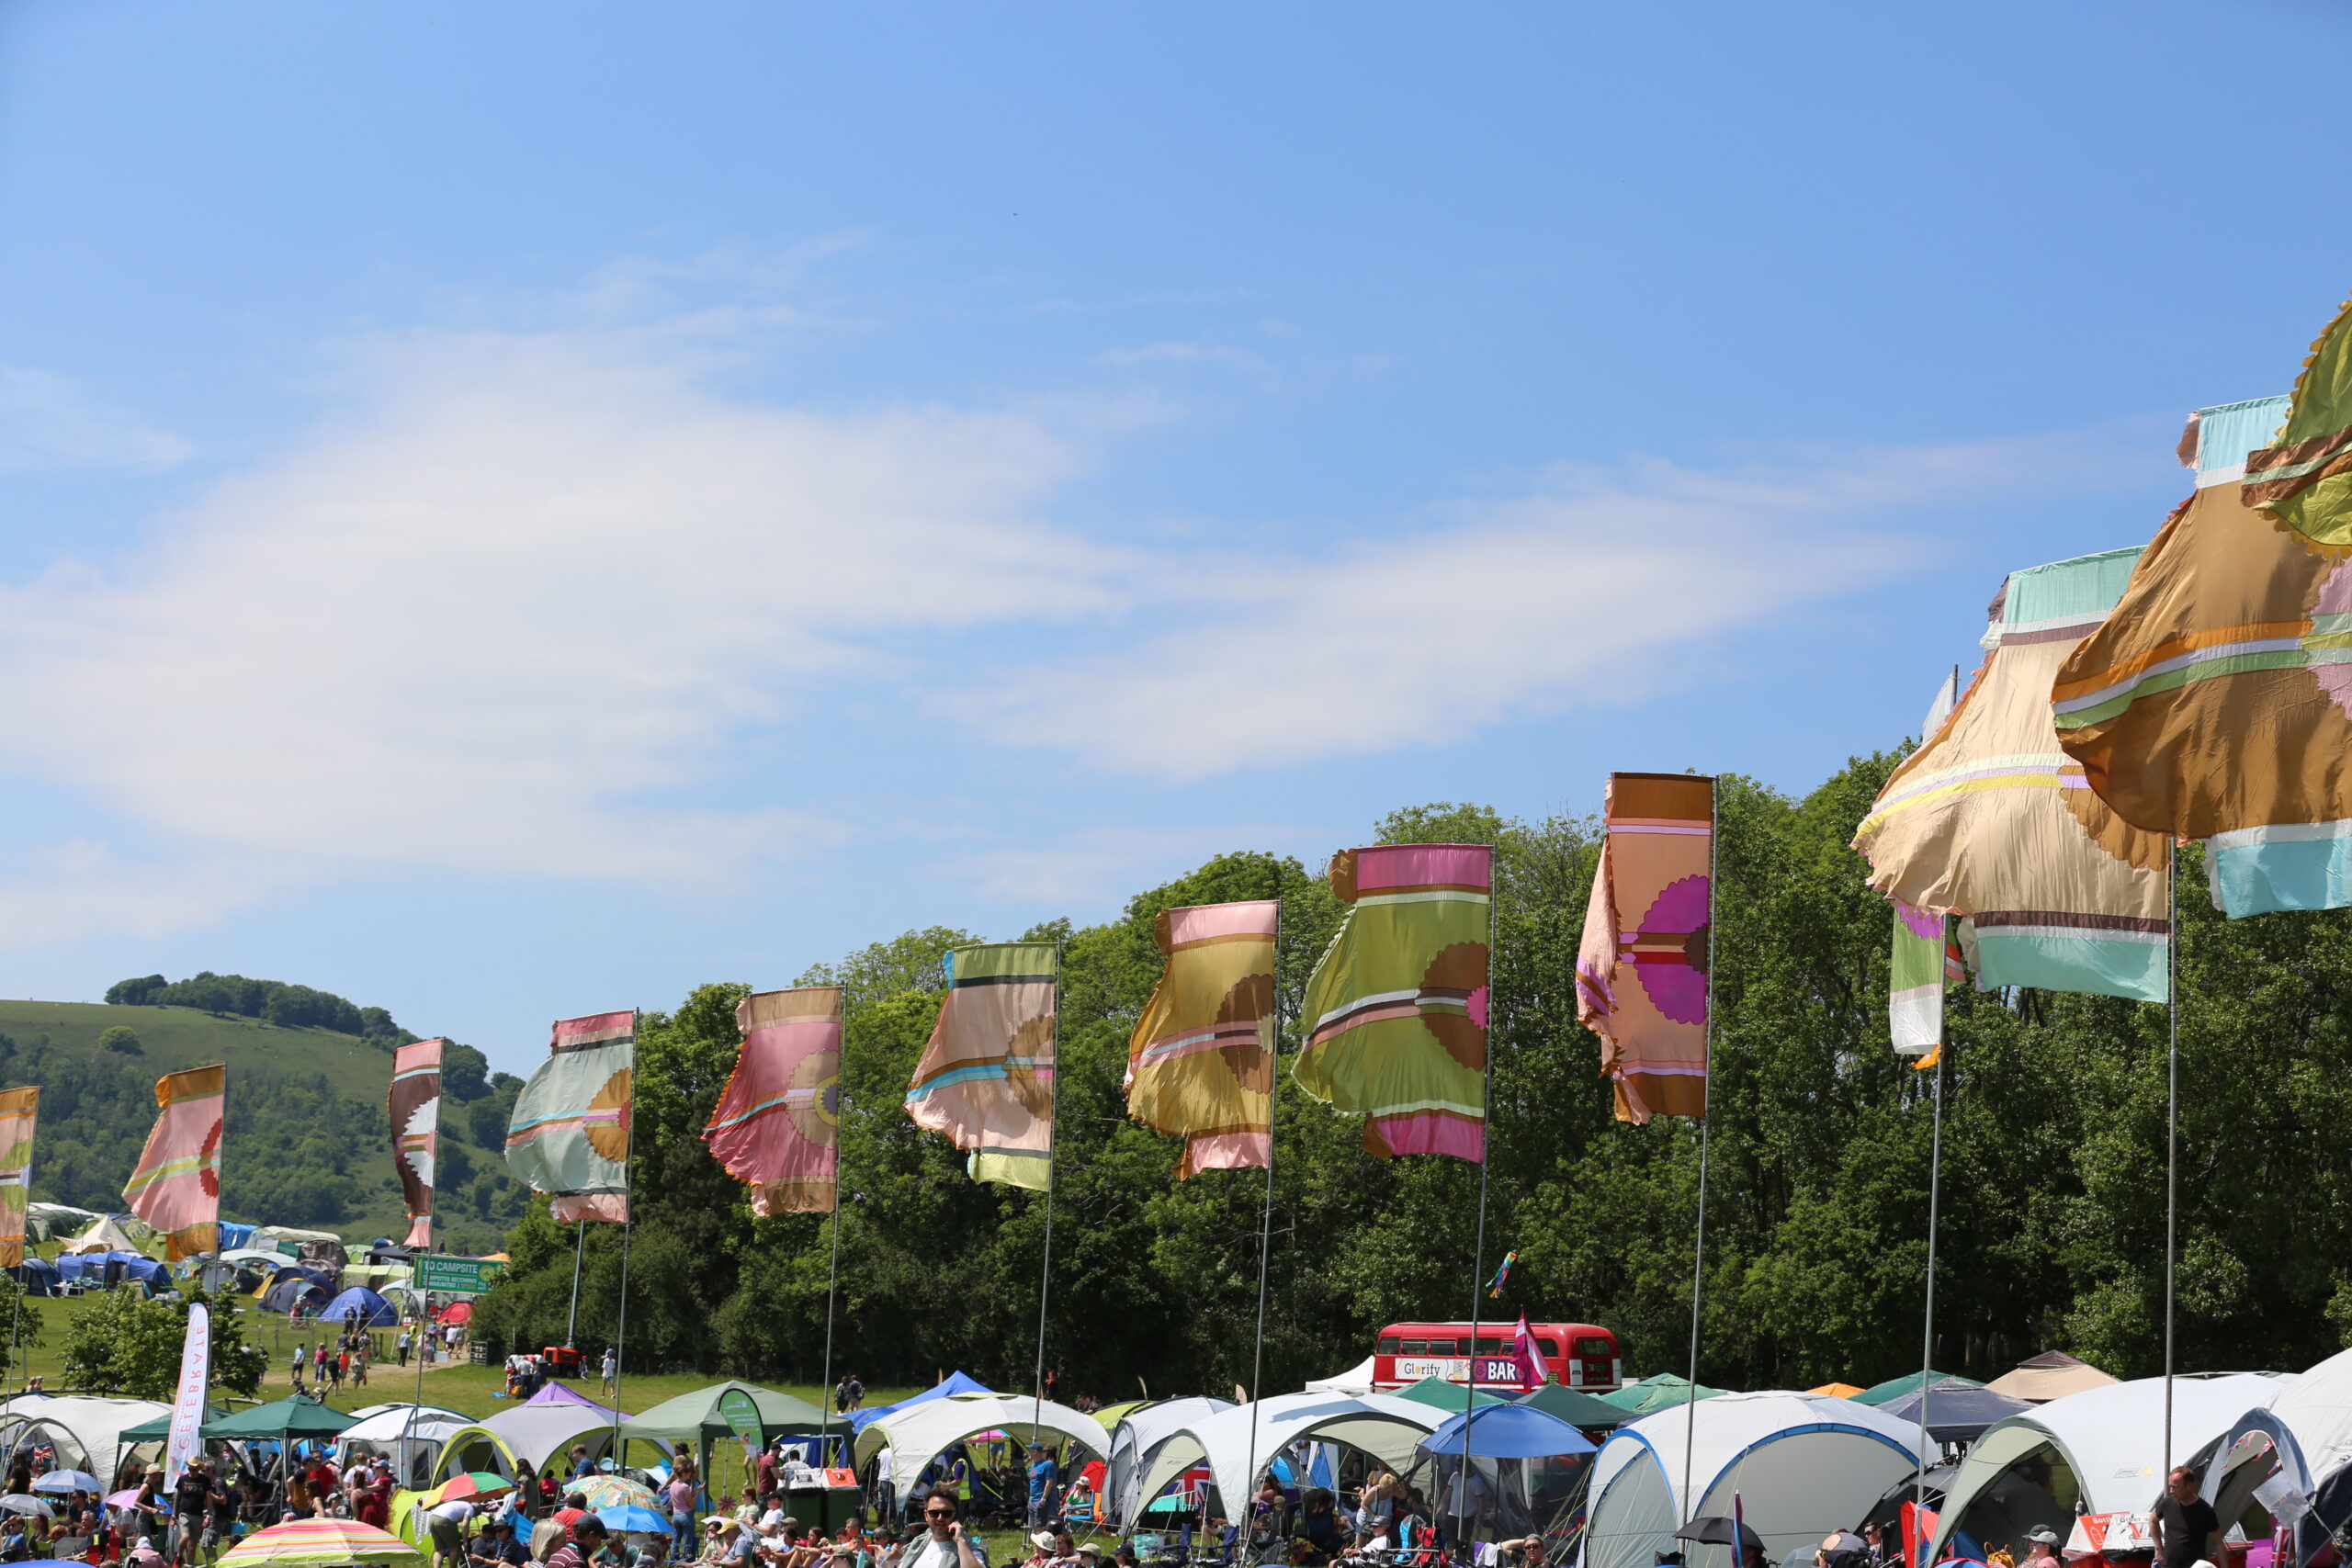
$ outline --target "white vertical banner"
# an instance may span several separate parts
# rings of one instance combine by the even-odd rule
[[[166,1486],[176,1483],[190,1460],[201,1453],[200,1427],[206,1415],[206,1395],[209,1388],[210,1344],[209,1312],[206,1306],[197,1303],[188,1308],[187,1329],[165,1455]]]

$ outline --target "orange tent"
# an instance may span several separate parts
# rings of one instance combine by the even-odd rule
[[[1831,1382],[1807,1390],[1807,1393],[1842,1398],[1850,1398],[1865,1391],[1860,1386],[1844,1382]]]

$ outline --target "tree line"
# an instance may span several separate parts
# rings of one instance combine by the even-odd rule
[[[1692,1122],[1616,1123],[1595,1040],[1577,1023],[1573,964],[1600,838],[1592,818],[1512,820],[1476,806],[1432,805],[1390,815],[1376,841],[1491,841],[1498,852],[1487,1246],[1474,1262],[1479,1172],[1447,1157],[1371,1158],[1353,1123],[1280,1081],[1266,1386],[1287,1389],[1360,1361],[1386,1321],[1469,1316],[1594,1321],[1620,1334],[1630,1376],[1684,1367],[1700,1140]],[[1717,1007],[1701,1381],[1734,1388],[1871,1382],[1918,1367],[1933,1080],[1891,1052],[1885,1011],[1890,913],[1847,843],[1900,754],[1860,757],[1802,798],[1737,777],[1723,781],[1714,953]],[[1953,991],[1950,1010],[1936,1365],[1984,1379],[2044,1348],[2065,1348],[2124,1377],[2162,1368],[2166,1010],[2104,997]],[[2180,1367],[2301,1369],[2352,1338],[2352,921],[2344,911],[2225,921],[2211,908],[2194,847],[2181,861]],[[1289,1017],[1341,910],[1322,880],[1295,860],[1233,852],[1133,898],[1117,920],[1017,934],[1063,937],[1057,1176],[1046,1356],[1061,1395],[1226,1392],[1250,1378],[1263,1173],[1215,1171],[1175,1182],[1176,1146],[1125,1120],[1121,1095],[1128,1032],[1159,969],[1152,917],[1170,906],[1276,896],[1284,919],[1279,977]],[[1045,1215],[1039,1195],[970,1182],[955,1150],[908,1122],[900,1101],[940,1003],[939,955],[970,932],[912,931],[799,977],[847,988],[837,1371],[917,1384],[956,1366],[1001,1387],[1027,1388],[1032,1372]],[[640,1029],[628,1364],[813,1381],[823,1352],[831,1230],[821,1215],[755,1219],[698,1137],[735,1057],[737,984],[708,984]],[[507,1346],[562,1342],[575,1242],[537,1200],[506,1240],[514,1263],[475,1324]],[[616,1332],[622,1229],[587,1226],[580,1343],[601,1347]],[[1505,1249],[1520,1253],[1501,1301],[1483,1288]]]
[[[357,1036],[387,1051],[423,1038],[399,1026],[385,1008],[358,1006],[340,996],[296,984],[203,971],[183,981],[172,982],[160,974],[125,979],[107,988],[103,999],[108,1005],[186,1007],[214,1013],[257,1018],[284,1028],[320,1028]]]

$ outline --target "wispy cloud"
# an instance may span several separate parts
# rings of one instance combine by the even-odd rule
[[[1252,371],[1262,371],[1266,362],[1257,355],[1238,347],[1187,342],[1169,341],[1136,347],[1109,350],[1096,356],[1099,362],[1122,367],[1160,365],[1218,365]]]
[[[159,468],[179,463],[190,455],[192,446],[184,438],[158,429],[103,401],[74,382],[40,369],[0,365],[0,472],[79,467]]]

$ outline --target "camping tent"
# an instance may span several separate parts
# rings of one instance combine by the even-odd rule
[[[338,1436],[356,1423],[354,1416],[307,1398],[296,1396],[250,1407],[203,1424],[199,1431],[204,1438],[238,1441],[268,1440]]]
[[[1635,1416],[1644,1416],[1664,1409],[1677,1408],[1690,1402],[1690,1382],[1673,1373],[1659,1373],[1597,1397]],[[1702,1401],[1718,1396],[1723,1391],[1696,1384],[1696,1398]]]
[[[692,1444],[706,1460],[707,1444],[731,1434],[734,1426],[721,1408],[721,1401],[732,1392],[749,1395],[758,1412],[763,1438],[771,1439],[782,1434],[817,1433],[827,1420],[824,1411],[794,1396],[742,1382],[730,1381],[675,1396],[621,1424],[623,1439],[645,1439],[671,1445]],[[833,1417],[833,1429],[838,1433],[843,1418]]]
[[[1917,1426],[1925,1408],[1930,1438],[1937,1443],[1972,1442],[1996,1422],[2030,1412],[2034,1407],[2028,1402],[1961,1380],[1929,1385],[1925,1399],[1916,1391],[1877,1406],[1890,1417]]]
[[[1375,1358],[1368,1356],[1359,1364],[1326,1379],[1309,1381],[1305,1385],[1305,1392],[1312,1393],[1338,1393],[1359,1394],[1373,1392],[1376,1364]]]
[[[1976,1542],[2021,1542],[2038,1526],[2066,1531],[2075,1514],[2145,1509],[2155,1503],[2163,1486],[2166,1380],[2151,1378],[2092,1388],[1996,1424],[1978,1438],[1960,1468],[1939,1517],[1933,1548],[1938,1560],[1955,1531]],[[2172,1452],[2184,1459],[2222,1434],[2247,1410],[2271,1402],[2280,1388],[2277,1373],[2180,1377],[2173,1381]]]
[[[28,1233],[37,1240],[46,1240],[75,1233],[103,1217],[95,1212],[69,1205],[45,1202],[31,1202],[27,1205]]]
[[[18,1271],[18,1277],[27,1292],[35,1296],[49,1296],[56,1293],[62,1276],[56,1264],[39,1258],[28,1251]]]
[[[1228,1507],[1237,1507],[1253,1495],[1257,1479],[1276,1456],[1295,1444],[1317,1438],[1364,1450],[1399,1473],[1409,1467],[1418,1441],[1442,1423],[1443,1414],[1427,1405],[1384,1393],[1356,1395],[1305,1393],[1270,1397],[1252,1405],[1239,1405],[1192,1419],[1160,1443],[1136,1487],[1144,1499],[1155,1496],[1186,1470],[1205,1461]]]
[[[1864,1392],[1861,1386],[1839,1382],[1832,1382],[1804,1391],[1810,1393],[1832,1397],[1851,1398]]]
[[[2307,1561],[2352,1511],[2344,1479],[2352,1464],[2352,1349],[2324,1359],[2275,1391],[2267,1404],[2245,1412],[2222,1437],[2190,1461],[2203,1470],[2203,1494],[2226,1521],[2238,1521],[2256,1502],[2255,1487],[2278,1475],[2316,1506],[2297,1522],[2301,1553]]]
[[[873,1422],[891,1414],[936,1399],[965,1393],[987,1393],[994,1392],[961,1371],[957,1371],[949,1373],[933,1386],[893,1404],[863,1409],[853,1413],[849,1418],[853,1431],[862,1431]]]
[[[1613,1428],[1634,1419],[1629,1413],[1596,1396],[1583,1393],[1558,1383],[1549,1383],[1523,1396],[1518,1404],[1558,1417],[1582,1429]]]
[[[1395,1391],[1396,1396],[1429,1405],[1442,1413],[1460,1413],[1464,1408],[1467,1385],[1455,1383],[1431,1375],[1404,1389]],[[1474,1408],[1509,1402],[1484,1391],[1477,1391],[1471,1404]]]
[[[155,1292],[170,1288],[171,1280],[166,1265],[134,1250],[62,1256],[56,1265],[62,1280],[82,1280],[102,1284],[133,1280]]]
[[[463,1325],[469,1322],[474,1311],[474,1303],[470,1301],[458,1301],[449,1304],[437,1314],[435,1321],[443,1325]]]
[[[1143,1472],[1161,1442],[1193,1421],[1232,1406],[1231,1402],[1215,1397],[1194,1397],[1148,1403],[1129,1408],[1114,1427],[1102,1495],[1107,1518],[1123,1525],[1135,1518],[1148,1497],[1137,1491]]]
[[[170,1412],[170,1405],[151,1401],[26,1393],[8,1400],[0,1411],[0,1451],[12,1451],[24,1442],[47,1440],[55,1443],[58,1467],[77,1469],[107,1477],[113,1476],[123,1430]]]
[[[137,1244],[111,1216],[101,1216],[65,1243],[64,1253],[75,1255],[119,1252],[139,1255]]]
[[[1040,1440],[1052,1447],[1057,1439],[1069,1439],[1094,1458],[1108,1458],[1112,1438],[1093,1417],[1055,1402],[991,1393],[966,1393],[915,1403],[866,1426],[855,1439],[855,1465],[861,1469],[884,1447],[893,1451],[895,1474],[909,1483],[948,1448],[983,1432],[1001,1430],[1022,1441]]]
[[[549,1382],[525,1403],[448,1434],[435,1462],[433,1480],[437,1483],[458,1470],[487,1471],[514,1479],[522,1464],[538,1470],[577,1440],[586,1445],[591,1460],[601,1459],[611,1447],[616,1419],[625,1426],[628,1416],[586,1398],[560,1383]]]
[[[314,1309],[323,1305],[329,1298],[324,1287],[300,1274],[292,1274],[268,1288],[263,1299],[264,1310],[274,1313],[290,1312],[298,1303]]]
[[[1747,1524],[1762,1537],[1771,1561],[1851,1525],[1898,1480],[1914,1472],[1917,1431],[1854,1401],[1793,1392],[1727,1393],[1651,1414],[1612,1433],[1595,1459],[1591,1479],[1586,1568],[1647,1568],[1684,1519],[1712,1515],[1730,1516],[1737,1495]],[[1724,1547],[1692,1547],[1693,1568],[1726,1562]],[[1686,1472],[1694,1499],[1684,1501]]]
[[[2046,1351],[2019,1363],[2015,1369],[1985,1385],[1996,1393],[2035,1403],[2045,1403],[2097,1388],[2115,1385],[2119,1381],[2101,1371],[2063,1351]]]
[[[1971,1387],[1984,1386],[1975,1381],[1939,1371],[1908,1373],[1873,1385],[1851,1396],[1858,1403],[1877,1406],[1917,1391],[1924,1382],[1938,1385],[1948,1383],[1963,1383]]]
[[[330,1324],[344,1324],[352,1311],[358,1311],[363,1326],[388,1326],[399,1324],[399,1314],[388,1301],[372,1291],[354,1286],[344,1291],[326,1304],[318,1315]]]
[[[1419,1444],[1419,1452],[1430,1457],[1458,1455],[1466,1450],[1473,1459],[1521,1459],[1594,1453],[1595,1446],[1570,1424],[1525,1405],[1498,1402],[1495,1407],[1453,1414]]]
[[[359,1419],[337,1437],[336,1457],[339,1466],[347,1467],[354,1454],[363,1449],[390,1457],[396,1475],[415,1490],[418,1483],[429,1483],[432,1461],[448,1438],[472,1423],[469,1416],[437,1407],[403,1405],[374,1406],[354,1414]]]

